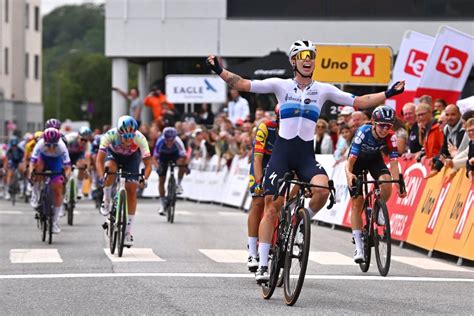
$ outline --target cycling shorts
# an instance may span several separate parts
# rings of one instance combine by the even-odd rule
[[[18,167],[21,162],[22,161],[18,161],[10,160],[8,162],[8,168],[11,169],[18,169]]]
[[[354,165],[352,173],[356,176],[361,175],[363,170],[368,170],[373,179],[379,179],[380,176],[385,174],[390,175],[390,172],[383,159],[380,154],[369,158],[365,157],[358,157]]]
[[[57,157],[53,157],[47,156],[41,153],[40,154],[39,159],[44,165],[44,170],[47,170],[53,172],[60,172],[63,170],[64,164],[63,166],[63,161],[61,156]],[[56,175],[51,178],[51,182],[54,183],[63,183],[63,179],[62,175]]]
[[[114,161],[119,169],[121,167],[123,172],[137,173],[137,175],[126,175],[126,181],[131,182],[138,182],[139,177],[138,175],[141,159],[141,153],[137,149],[133,154],[125,156],[125,155],[118,154],[107,148],[107,155],[105,161]]]
[[[273,195],[277,193],[278,189],[278,180],[282,178],[285,174],[287,172],[294,170],[299,180],[305,182],[310,182],[313,177],[317,175],[327,175],[325,169],[315,160],[314,146],[312,141],[304,141],[298,137],[289,140],[279,137],[277,137],[270,160],[266,169],[264,180],[264,195]]]
[[[182,157],[177,150],[176,152],[175,152],[171,154],[167,154],[161,153],[158,160],[160,168],[156,171],[160,177],[165,176],[166,176],[168,168],[168,163],[172,161],[172,162],[176,163],[178,159],[182,158]]]

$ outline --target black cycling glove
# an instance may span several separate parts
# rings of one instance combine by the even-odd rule
[[[389,89],[385,91],[385,96],[387,99],[393,96],[403,93],[404,89],[404,87],[400,90],[396,90],[395,87],[401,82],[399,81],[398,81],[392,85]]]
[[[213,71],[218,75],[219,75],[223,72],[223,68],[220,65],[218,60],[216,56],[213,57],[214,65],[212,65],[206,58],[206,65]]]

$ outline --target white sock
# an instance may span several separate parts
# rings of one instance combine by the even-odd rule
[[[160,197],[160,202],[162,207],[165,208],[165,198],[164,197]]]
[[[131,229],[134,221],[135,215],[129,215],[128,218],[126,230],[126,234],[130,234],[131,233]]]
[[[257,255],[257,237],[250,237],[249,235],[248,240],[248,248],[249,256],[256,257]]]
[[[108,186],[103,188],[104,194],[103,201],[106,202],[110,202],[111,198],[112,188],[112,186]]]
[[[268,257],[271,246],[271,244],[267,243],[259,243],[258,251],[259,255],[259,267],[266,266],[268,267]]]
[[[356,245],[356,249],[360,251],[363,249],[363,245],[362,238],[361,239],[362,234],[361,230],[353,230],[353,237]]]
[[[83,188],[83,180],[79,180],[78,178],[77,182],[77,186],[78,192],[82,194]]]
[[[316,215],[316,211],[315,213],[308,205],[307,210],[309,214],[309,217],[310,219],[314,217]]]
[[[61,210],[61,205],[60,207],[56,207],[55,205],[54,209],[54,213],[53,222],[57,223],[58,222]]]

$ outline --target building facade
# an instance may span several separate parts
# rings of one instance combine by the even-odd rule
[[[396,54],[405,31],[412,30],[435,37],[440,26],[447,25],[469,34],[474,34],[474,0],[403,0],[395,2],[386,0],[364,0],[355,2],[339,0],[197,0],[106,0],[106,55],[113,59],[113,85],[127,89],[127,64],[131,61],[141,64],[139,73],[140,91],[146,91],[147,83],[163,76],[163,64],[170,58],[189,58],[204,57],[210,54],[216,54],[225,58],[262,56],[278,49],[286,52],[293,41],[300,39],[309,39],[317,43],[341,43],[388,44]],[[114,93],[112,98],[113,106],[113,120],[126,111],[126,102]]]
[[[41,56],[42,46],[42,23],[40,9],[41,0],[0,0],[0,137],[5,138],[15,125],[16,133],[20,134],[29,131],[34,131],[43,127],[43,107],[41,99],[42,60]]]

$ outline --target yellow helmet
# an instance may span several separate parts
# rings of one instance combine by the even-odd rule
[[[43,133],[43,131],[36,131],[34,134],[34,138],[36,141],[42,137]]]

